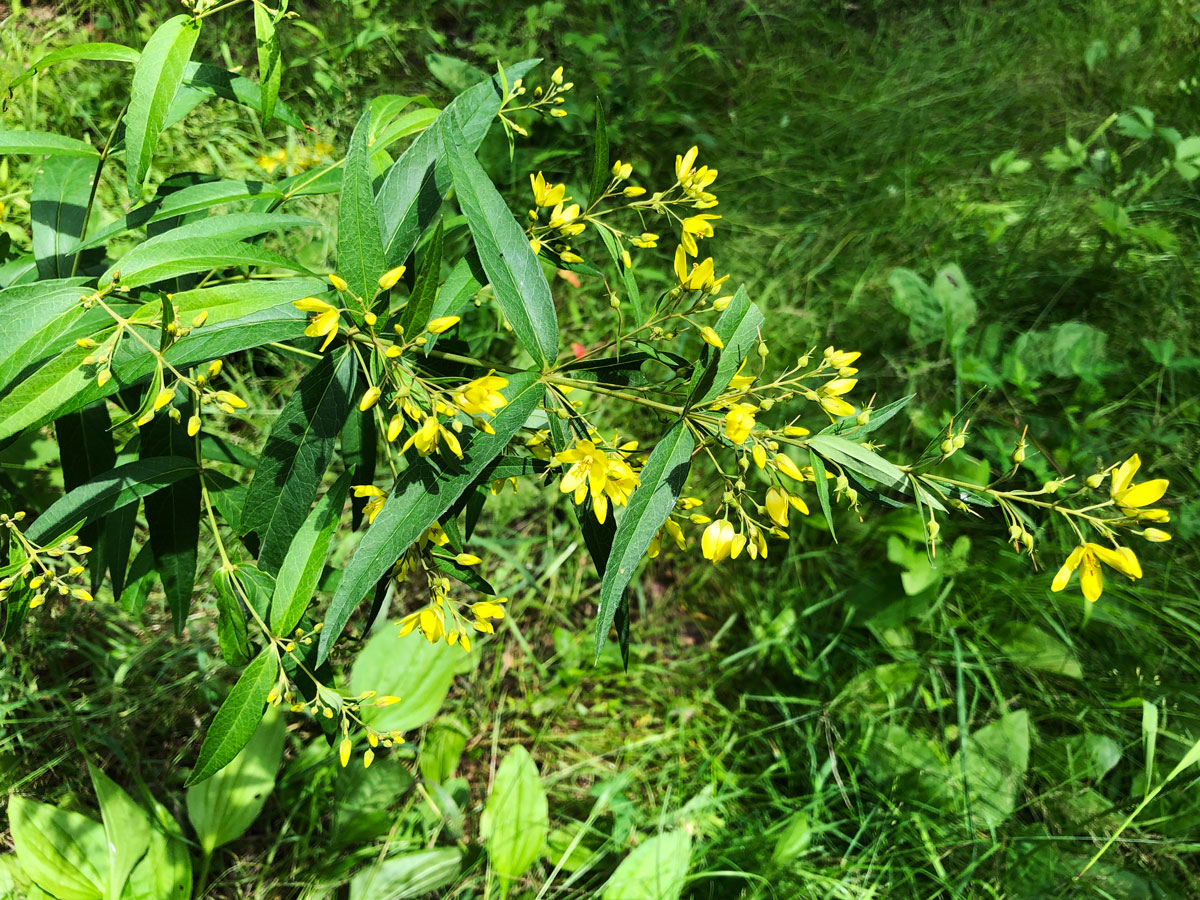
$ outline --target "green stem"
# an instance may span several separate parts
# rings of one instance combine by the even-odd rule
[[[129,105],[128,100],[118,114],[105,144],[98,159],[82,221],[79,237],[79,243],[82,244],[86,238],[88,222],[94,205],[103,169],[115,140],[117,131]],[[72,278],[76,274],[81,254],[77,247],[72,264],[71,274]]]

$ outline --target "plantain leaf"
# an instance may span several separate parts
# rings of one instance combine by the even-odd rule
[[[501,454],[511,439],[537,406],[543,394],[543,384],[531,372],[509,376],[509,384],[503,392],[509,403],[491,421],[495,434],[489,435],[474,429],[465,432],[460,439],[464,458],[460,460],[432,455],[416,459],[400,474],[383,506],[345,567],[325,619],[318,649],[318,664],[325,660],[333,643],[340,635],[353,611],[404,551],[467,490],[487,464]]]
[[[149,39],[136,65],[130,89],[130,99],[125,121],[126,169],[128,191],[131,197],[138,197],[143,183],[149,171],[155,148],[165,123],[168,109],[182,80],[185,67],[189,60],[200,31],[199,21],[185,15],[178,15],[163,23]]]
[[[535,763],[525,747],[517,744],[508,752],[498,768],[480,822],[480,834],[485,843],[492,868],[500,876],[502,896],[506,894],[506,885],[525,874],[542,853],[548,832],[548,801]]]
[[[30,131],[13,131],[0,129],[0,155],[37,155],[98,158],[100,153],[95,147],[83,141],[53,133]]]
[[[369,146],[370,112],[369,107],[361,116],[352,134],[346,159],[338,211],[337,269],[340,275],[346,282],[351,292],[369,304],[378,288],[376,281],[385,271],[384,253],[370,170],[371,151]]]
[[[99,279],[100,287],[107,287],[119,272],[121,286],[134,287],[191,273],[234,268],[265,267],[307,272],[306,268],[298,263],[258,246],[234,240],[211,239],[199,240],[183,238],[139,245],[111,266]]]
[[[102,900],[106,874],[96,868],[107,859],[105,831],[101,824],[83,815],[30,800],[13,793],[8,803],[8,818],[18,861],[25,872],[35,883],[61,900]]]
[[[113,511],[196,473],[198,469],[195,460],[181,457],[158,457],[125,464],[92,479],[66,494],[38,516],[27,532],[28,539],[40,544],[53,539],[70,528],[95,521]]]
[[[603,891],[602,900],[679,900],[684,888],[691,855],[691,838],[687,831],[681,829],[656,835],[643,842],[626,857],[612,874]]]
[[[267,699],[278,678],[279,660],[273,647],[268,647],[246,667],[217,712],[203,740],[196,766],[185,784],[189,787],[210,778],[232,761],[249,742],[262,720]]]
[[[76,252],[84,231],[85,216],[97,165],[93,160],[79,157],[52,157],[41,162],[33,179],[30,209],[34,254],[37,261],[39,276],[41,280],[71,277]]]
[[[379,731],[409,731],[425,725],[437,716],[448,693],[463,656],[461,649],[449,646],[444,642],[430,643],[417,635],[400,640],[391,629],[382,629],[370,637],[352,663],[350,683],[355,692],[375,691],[380,695],[391,695],[403,698],[403,702],[381,707],[366,703],[362,709],[364,722]]]
[[[256,532],[263,543],[258,564],[271,574],[278,570],[292,540],[303,524],[332,455],[337,436],[350,413],[357,373],[356,357],[348,348],[336,355],[327,355],[302,379],[296,390],[288,399],[275,422],[262,453],[262,459],[248,488],[240,526],[243,532]]]
[[[285,744],[287,720],[278,708],[271,705],[263,716],[256,710],[251,732],[243,746],[220,771],[202,781],[194,778],[187,790],[186,799],[188,817],[195,829],[203,853],[208,857],[214,849],[239,838],[259,815],[268,797],[273,791]]]
[[[14,89],[37,73],[55,64],[70,61],[112,61],[136,64],[141,55],[138,50],[124,45],[106,42],[90,42],[70,46],[53,51],[39,58],[24,72],[10,83],[7,88],[10,98]]]
[[[154,825],[151,831],[149,847],[145,855],[131,873],[122,900],[190,900],[192,885],[192,869],[189,851],[179,826],[169,812],[160,803],[152,802]]]
[[[595,636],[595,655],[599,658],[627,586],[656,533],[669,516],[688,476],[695,440],[683,421],[677,421],[655,447],[639,475],[640,483],[629,497],[628,506],[616,530],[602,581]]]
[[[99,804],[107,842],[105,890],[105,900],[120,900],[131,872],[150,847],[151,825],[147,815],[119,785],[89,762],[88,770]],[[101,860],[92,860],[99,867]]]
[[[451,185],[450,172],[443,151],[440,122],[452,122],[460,129],[466,152],[474,153],[486,135],[502,103],[503,92],[499,79],[495,76],[480,82],[458,96],[414,142],[389,170],[377,194],[386,258],[385,269],[405,261],[437,213]],[[510,79],[520,78],[541,60],[526,60],[506,69]]]
[[[276,635],[285,636],[296,627],[314,596],[349,490],[352,472],[346,471],[314,508],[292,540],[278,572],[270,610],[270,625]]]
[[[282,55],[280,43],[276,30],[277,18],[283,15],[286,4],[273,16],[262,4],[255,3],[254,8],[254,17],[259,76],[261,88],[261,120],[263,128],[269,127],[272,119],[281,83],[282,71]]]
[[[466,218],[483,268],[492,286],[497,302],[521,344],[544,369],[556,359],[559,336],[556,313],[548,282],[523,230],[471,151],[456,120],[449,118],[442,125],[442,139],[459,203]]]
[[[182,633],[191,604],[198,560],[201,502],[201,484],[199,471],[146,496],[144,505],[150,540],[176,635]],[[187,436],[185,424],[172,421],[167,415],[159,414],[140,430],[142,460],[195,454],[195,440]],[[191,405],[181,408],[183,421],[190,417]]]

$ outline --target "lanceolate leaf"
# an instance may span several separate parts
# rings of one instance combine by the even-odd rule
[[[312,600],[326,560],[332,538],[336,530],[349,489],[352,473],[347,470],[317,504],[291,542],[278,573],[270,611],[270,624],[275,634],[285,636],[295,628]]]
[[[30,211],[34,252],[40,279],[71,278],[74,250],[78,247],[83,230],[86,210],[97,165],[94,160],[77,157],[57,157],[42,161],[33,180]]]
[[[325,619],[318,650],[318,663],[325,660],[333,643],[340,635],[355,608],[400,556],[470,486],[484,467],[500,454],[540,401],[543,391],[543,384],[531,373],[509,376],[509,385],[503,392],[509,403],[490,421],[496,434],[490,435],[473,429],[460,436],[464,460],[435,455],[414,459],[400,475],[380,512],[345,567]]]
[[[403,263],[415,246],[419,237],[436,215],[451,185],[450,172],[442,150],[441,122],[455,122],[454,128],[460,129],[466,152],[473,154],[486,135],[503,99],[499,78],[493,76],[470,88],[454,100],[425,132],[421,134],[388,172],[377,196],[384,241],[387,268]],[[510,80],[520,78],[541,60],[528,60],[509,67],[505,72]]]
[[[198,471],[146,497],[144,505],[150,540],[176,634],[182,633],[191,603],[197,566],[201,504],[201,489],[200,476]],[[140,430],[142,459],[194,454],[194,439],[187,437],[185,425],[171,421],[164,410]],[[190,415],[190,404],[181,410],[184,422]]]
[[[232,268],[267,267],[303,272],[307,271],[302,265],[263,248],[235,240],[215,239],[188,239],[184,238],[139,245],[123,257],[101,276],[99,283],[101,287],[108,286],[119,271],[122,286],[134,287],[191,273]]]
[[[305,277],[286,277],[276,280],[237,281],[173,294],[171,299],[182,319],[189,321],[202,310],[208,313],[204,328],[191,333],[198,336],[204,330],[227,321],[254,314],[310,296],[320,296],[329,291],[329,282]]]
[[[443,222],[439,221],[420,265],[410,298],[399,314],[398,323],[405,334],[411,334],[414,326],[420,331],[430,321],[435,298],[437,297],[440,278],[443,246]]]
[[[448,119],[441,125],[443,142],[458,200],[466,217],[483,267],[491,283],[498,303],[520,342],[543,368],[549,366],[557,357],[558,325],[552,295],[539,261],[533,253],[525,234],[483,169],[475,158],[454,119]]]
[[[688,406],[705,404],[716,398],[729,384],[757,339],[764,318],[757,305],[750,301],[742,285],[713,327],[724,345],[724,349],[706,348],[710,356],[707,365],[697,370],[693,377]]]
[[[241,241],[266,233],[310,227],[319,227],[321,223],[312,218],[278,213],[235,212],[224,215],[214,216],[188,221],[167,231],[159,233],[143,242],[137,248],[139,252],[158,244],[188,240],[226,240]],[[121,263],[128,259],[128,255],[122,258]]]
[[[62,279],[12,287],[0,291],[0,310],[4,311],[0,319],[0,388],[4,387],[27,366],[41,358],[47,349],[82,313],[80,298],[90,293],[85,279]]]
[[[201,103],[214,96],[236,102],[261,115],[264,99],[262,87],[250,78],[230,72],[220,67],[204,63],[191,62],[185,67],[183,81],[168,110],[164,129],[184,119]],[[284,102],[276,100],[273,111],[274,118],[291,127],[303,130],[307,127],[302,119]]]
[[[256,532],[262,541],[260,567],[271,573],[277,571],[293,538],[307,517],[322,477],[329,463],[337,437],[351,409],[358,365],[353,353],[344,350],[337,355],[329,354],[305,376],[285,404],[273,427],[262,454],[262,459],[249,486],[240,526],[243,532]]]
[[[272,647],[268,647],[247,666],[217,712],[203,740],[196,766],[187,782],[188,786],[204,781],[232,761],[253,736],[262,718],[267,699],[278,678],[279,661]]]
[[[29,539],[39,543],[55,538],[72,526],[97,520],[112,511],[196,473],[198,468],[195,460],[181,457],[161,457],[141,460],[123,465],[95,478],[66,494],[42,513],[26,532]]]
[[[104,42],[95,42],[72,45],[52,52],[40,58],[8,85],[9,95],[18,86],[38,72],[58,63],[70,61],[114,61],[134,64],[140,59],[140,52],[133,48],[120,44]]]
[[[69,156],[84,157],[94,159],[99,156],[99,150],[83,141],[52,133],[29,131],[14,131],[0,130],[0,156],[15,154]]]
[[[147,43],[136,66],[131,86],[130,101],[126,116],[126,159],[127,185],[130,196],[137,197],[149,170],[155,147],[165,122],[168,109],[181,81],[200,31],[199,21],[180,14],[169,20],[157,29]]]
[[[826,520],[831,536],[837,542],[832,513],[829,489],[824,462],[820,456],[814,451],[810,450],[809,455],[814,474],[814,486],[818,496],[819,503]]]
[[[281,83],[282,69],[282,58],[280,42],[277,34],[275,17],[261,4],[255,3],[254,8],[254,15],[260,86],[262,91],[261,121],[264,128],[270,125]],[[278,14],[282,15],[282,8]]]
[[[667,519],[686,481],[695,444],[694,438],[683,421],[677,421],[657,445],[639,474],[640,483],[630,496],[625,514],[618,525],[602,583],[596,626],[595,651],[598,658],[603,648],[625,589],[658,530]]]
[[[888,460],[861,445],[835,435],[819,434],[808,438],[807,442],[810,449],[824,458],[845,468],[861,478],[865,478],[878,483],[882,486],[901,491],[908,491],[908,476]]]
[[[598,200],[605,186],[610,179],[609,156],[609,144],[607,135],[604,111],[601,101],[597,97],[596,102],[596,128],[594,157],[588,203],[588,209]],[[601,228],[597,230],[606,234],[606,229]]]
[[[345,165],[338,214],[338,250],[337,269],[352,293],[369,303],[378,289],[376,281],[385,271],[384,254],[371,178],[369,161],[371,152],[368,143],[370,127],[370,109],[362,114],[352,134]]]

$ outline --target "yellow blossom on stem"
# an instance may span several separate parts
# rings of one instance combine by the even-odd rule
[[[339,319],[339,309],[315,297],[309,297],[294,302],[293,306],[300,310],[314,314],[304,332],[307,337],[326,337],[319,350],[323,352],[337,335]]]
[[[540,207],[553,207],[571,198],[565,197],[565,184],[554,185],[547,182],[540,170],[535,177],[531,173],[530,178],[536,205]]]
[[[715,565],[730,556],[735,535],[733,525],[728,519],[720,519],[710,523],[702,534],[701,546],[704,558],[709,560]]]
[[[1117,468],[1110,483],[1110,496],[1127,516],[1154,519],[1164,511],[1140,509],[1160,500],[1169,486],[1168,479],[1156,479],[1136,484],[1132,481],[1141,464],[1139,455],[1135,453]]]
[[[508,379],[489,373],[488,375],[475,379],[457,390],[453,396],[454,404],[465,413],[472,416],[485,415],[494,416],[497,411],[507,405],[507,400],[499,391],[508,385]]]
[[[460,317],[456,316],[444,316],[433,319],[426,327],[426,330],[434,334],[441,334],[453,327],[460,321]]]
[[[717,332],[710,326],[703,326],[700,330],[700,334],[704,342],[718,349],[724,349],[724,344]]]
[[[1088,541],[1073,550],[1054,578],[1051,587],[1052,592],[1060,592],[1066,587],[1076,569],[1080,569],[1080,585],[1083,594],[1088,601],[1095,602],[1101,595],[1103,588],[1103,575],[1100,566],[1101,562],[1134,580],[1142,577],[1141,567],[1133,551],[1125,547],[1109,548]]]
[[[390,270],[380,277],[378,281],[379,287],[383,290],[387,290],[393,287],[405,273],[406,269],[406,265],[400,265]]]
[[[755,417],[756,407],[746,403],[739,403],[731,407],[726,413],[724,432],[726,437],[735,444],[743,444],[753,430],[756,424]]]

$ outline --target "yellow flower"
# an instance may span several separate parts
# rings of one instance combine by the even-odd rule
[[[1153,542],[1165,542],[1171,540],[1171,534],[1156,528],[1147,528],[1140,534],[1147,540]]]
[[[726,437],[735,444],[743,444],[753,430],[756,424],[754,415],[757,409],[752,404],[740,403],[731,407],[725,415],[725,425],[724,432]]]
[[[1160,500],[1169,486],[1168,479],[1156,479],[1136,484],[1132,480],[1140,467],[1141,463],[1139,455],[1135,453],[1117,468],[1113,474],[1110,486],[1110,496],[1127,516],[1156,520],[1165,512],[1160,510],[1143,510],[1139,509]]]
[[[338,275],[331,272],[327,277],[333,287],[339,292],[344,292],[348,290],[348,285],[346,281]]]
[[[535,177],[531,173],[530,178],[536,205],[540,207],[553,207],[571,198],[565,197],[565,185],[561,184],[557,185],[549,184],[545,180],[540,170]]]
[[[791,458],[784,454],[777,454],[774,459],[774,465],[776,469],[789,478],[796,481],[804,481],[805,477],[801,470]]]
[[[433,319],[426,327],[426,330],[434,334],[441,334],[453,327],[460,321],[460,317],[456,316],[444,316]]]
[[[460,444],[456,436],[449,430],[442,426],[436,416],[430,415],[425,417],[421,426],[412,434],[401,448],[401,453],[406,452],[410,446],[416,446],[419,455],[426,456],[437,450],[440,441],[444,440],[451,452],[461,459],[463,455]]]
[[[356,498],[370,497],[368,501],[364,506],[364,513],[367,517],[368,524],[372,524],[383,507],[386,497],[386,492],[373,485],[355,485],[351,487]]]
[[[1060,592],[1066,587],[1076,569],[1080,569],[1080,582],[1082,593],[1088,601],[1095,602],[1101,595],[1103,588],[1103,576],[1100,566],[1101,562],[1133,579],[1142,577],[1141,567],[1133,551],[1125,547],[1118,547],[1114,550],[1094,543],[1089,542],[1074,549],[1055,576],[1051,586],[1052,592]]]
[[[735,535],[733,525],[728,519],[721,519],[711,522],[702,534],[701,544],[703,556],[715,565],[730,556]]]
[[[378,283],[379,287],[383,290],[387,290],[393,287],[404,274],[407,266],[401,265],[390,270],[379,278]]]
[[[468,383],[456,391],[453,396],[454,404],[466,414],[471,416],[484,415],[494,416],[497,411],[507,405],[507,400],[499,391],[508,385],[507,379],[490,373]]]
[[[768,514],[773,522],[782,527],[788,527],[789,501],[789,493],[777,486],[772,486],[766,493],[765,504]]]
[[[580,440],[575,446],[555,455],[554,459],[561,464],[571,464],[560,484],[561,493],[574,493],[574,502],[578,505],[590,493],[598,520],[602,523],[606,520],[607,502],[604,492],[607,480],[608,458],[604,451],[589,440]]]
[[[343,768],[347,766],[350,759],[352,748],[352,743],[349,737],[344,737],[341,741],[339,747],[339,755],[340,763]]]
[[[846,401],[841,396],[850,391],[857,383],[857,379],[851,378],[833,378],[817,390],[820,405],[831,417],[852,415],[855,409]]]
[[[693,146],[683,155],[676,155],[675,170],[677,178],[681,181],[692,172],[693,166],[698,154],[698,146]]]
[[[329,304],[314,297],[309,297],[294,302],[293,306],[300,310],[314,314],[304,332],[306,336],[313,337],[325,336],[325,340],[319,349],[323,352],[337,335],[339,319],[339,310]]]
[[[375,405],[381,396],[381,389],[377,386],[371,386],[364,394],[360,401],[359,406],[360,411],[367,411]]]
[[[700,335],[704,342],[718,349],[724,349],[724,344],[717,332],[710,326],[703,326],[700,330]]]
[[[831,345],[824,350],[824,356],[825,360],[830,366],[840,369],[849,366],[861,356],[861,352],[851,352],[836,349]]]

